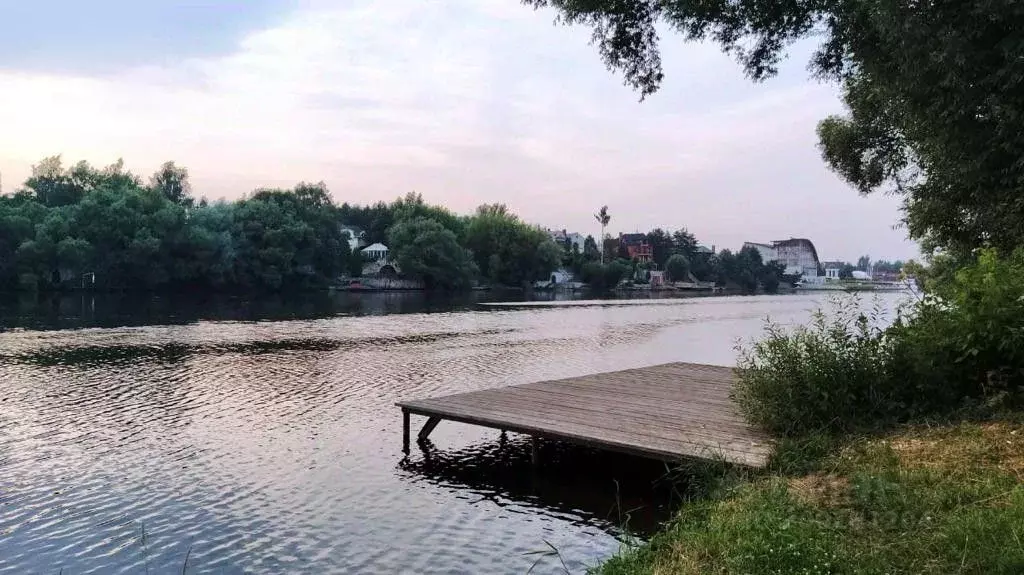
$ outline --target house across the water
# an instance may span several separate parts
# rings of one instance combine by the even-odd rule
[[[646,234],[640,233],[619,234],[619,245],[625,248],[629,258],[642,263],[648,263],[652,261],[653,257],[653,251],[652,246],[648,243]]]

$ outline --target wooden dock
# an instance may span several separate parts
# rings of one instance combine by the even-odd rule
[[[768,437],[745,422],[729,396],[736,377],[732,368],[684,363],[673,363],[648,367],[401,402],[397,404],[403,411],[405,453],[409,453],[410,413],[429,418],[417,437],[422,443],[442,419],[533,435],[535,457],[538,436],[666,460],[690,458],[718,459],[753,467],[765,466],[773,446]]]

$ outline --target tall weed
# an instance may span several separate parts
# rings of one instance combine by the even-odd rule
[[[860,422],[884,419],[893,412],[895,397],[888,371],[888,351],[878,309],[869,314],[862,312],[859,299],[851,296],[848,300],[836,300],[834,313],[815,312],[811,324],[788,330],[775,323],[767,322],[765,336],[750,347],[740,347],[738,363],[739,381],[733,396],[750,421],[782,436],[801,435],[816,431],[833,431],[852,428]]]

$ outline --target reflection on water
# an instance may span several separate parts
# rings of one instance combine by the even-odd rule
[[[678,500],[670,468],[665,462],[548,441],[541,441],[540,452],[543,465],[539,467],[532,465],[529,437],[512,434],[495,439],[455,450],[450,450],[430,444],[416,457],[405,459],[399,464],[402,469],[420,478],[435,482],[439,487],[466,490],[502,507],[507,502],[528,503],[535,509],[543,509],[546,514],[561,516],[580,525],[598,525],[612,534],[646,536],[653,534],[661,523],[670,517],[672,503]]]
[[[35,314],[30,306],[6,307],[0,348],[0,573],[145,573],[179,572],[187,554],[190,573],[373,572],[525,572],[550,541],[574,571],[595,563],[618,548],[622,527],[646,534],[670,512],[673,492],[659,463],[549,443],[544,444],[544,469],[533,472],[520,437],[444,421],[432,435],[436,447],[402,460],[399,400],[675,361],[731,364],[735,339],[756,335],[767,314],[783,321],[803,321],[820,300],[809,296],[747,297],[660,301],[656,305],[519,307],[477,305],[473,299],[447,303],[424,296],[364,294],[313,301],[232,304],[212,299],[178,313],[163,303],[141,305],[96,299],[94,316],[59,300],[53,313]]]

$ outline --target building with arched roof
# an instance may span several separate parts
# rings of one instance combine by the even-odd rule
[[[780,263],[785,267],[785,273],[789,275],[808,276],[814,277],[818,275],[820,263],[814,244],[808,239],[804,238],[789,238],[791,239],[774,241],[770,244],[750,242],[745,242],[743,247],[750,247],[755,249],[760,253],[763,263],[774,261]]]

